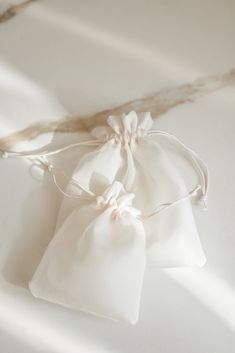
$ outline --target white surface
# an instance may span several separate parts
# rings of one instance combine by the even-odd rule
[[[58,353],[88,352],[185,353],[233,353],[235,345],[235,248],[234,187],[235,169],[234,164],[235,132],[235,87],[228,87],[196,102],[186,104],[167,113],[158,120],[159,127],[176,135],[200,154],[209,165],[211,177],[208,212],[197,213],[198,226],[207,257],[207,265],[202,269],[148,270],[145,277],[139,325],[134,327],[73,312],[33,298],[26,288],[34,269],[52,234],[58,208],[60,197],[47,179],[39,181],[31,177],[27,162],[11,160],[0,160],[0,215],[1,268],[0,315],[0,345],[4,353],[20,352],[25,353],[49,352]],[[80,114],[93,112],[174,84],[179,84],[197,77],[228,70],[234,65],[234,3],[229,1],[208,1],[201,3],[181,0],[177,2],[169,1],[138,1],[118,2],[39,1],[12,20],[0,26],[0,136],[41,119],[60,118],[66,111]]]

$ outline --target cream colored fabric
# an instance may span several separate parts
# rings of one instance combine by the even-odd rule
[[[30,289],[35,296],[72,308],[115,319],[121,319],[136,324],[138,318],[140,298],[145,266],[145,234],[143,224],[138,218],[141,212],[132,206],[134,194],[126,193],[121,183],[115,182],[85,205],[72,211],[58,230],[48,247],[36,272],[30,284]]]
[[[136,207],[142,210],[143,214],[149,215],[159,205],[172,202],[188,194],[182,175],[177,171],[177,166],[162,146],[158,138],[149,136],[153,122],[149,112],[138,116],[135,112],[131,112],[120,117],[110,116],[107,121],[107,126],[97,127],[92,131],[92,135],[98,139],[107,141],[92,152],[85,154],[78,166],[73,173],[73,179],[77,181],[86,189],[92,188],[91,182],[97,174],[103,175],[111,184],[114,180],[122,181],[126,189],[136,194],[135,203]],[[148,262],[160,266],[202,266],[205,262],[205,258],[198,235],[193,215],[190,201],[187,200],[153,217],[146,217],[145,224],[146,229]],[[71,202],[65,198],[62,207],[66,208]]]

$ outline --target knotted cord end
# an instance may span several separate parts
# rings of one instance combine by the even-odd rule
[[[9,156],[7,151],[1,151],[0,149],[0,157],[3,159],[7,159],[8,157]]]
[[[208,211],[208,206],[207,201],[205,197],[204,197],[201,199],[202,209],[206,211],[207,209]]]
[[[206,191],[200,186],[201,187],[197,189],[198,200],[200,204],[202,209],[205,210],[209,209],[208,208],[207,202],[207,198]]]
[[[42,168],[44,171],[48,171],[49,173],[52,172],[53,168],[53,166],[45,156],[41,156],[34,159],[35,164]]]

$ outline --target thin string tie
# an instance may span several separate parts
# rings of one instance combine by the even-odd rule
[[[193,150],[189,148],[180,140],[175,136],[169,133],[159,130],[152,129],[144,133],[146,137],[161,136],[168,138],[171,142],[176,143],[177,147],[190,158],[190,160],[199,177],[200,183],[184,196],[172,202],[160,204],[154,211],[146,215],[140,216],[144,219],[152,217],[182,202],[197,196],[202,202],[204,209],[207,209],[207,198],[209,183],[209,172],[207,167],[205,164]],[[86,193],[89,197],[82,195],[68,194],[58,183],[53,165],[47,159],[48,156],[55,155],[75,147],[84,146],[89,146],[98,147],[108,141],[107,139],[103,140],[97,139],[95,140],[86,141],[70,144],[52,151],[44,150],[45,151],[37,150],[24,152],[8,151],[1,151],[1,158],[28,158],[33,161],[38,165],[43,166],[44,170],[47,170],[52,176],[54,183],[60,192],[65,196],[71,198],[91,200],[96,196],[92,192],[83,187],[77,180],[71,178],[70,184],[77,187],[82,191]]]
[[[191,191],[185,196],[178,200],[172,203],[174,204],[181,202],[180,200],[184,201],[192,197],[198,196],[199,199],[202,203],[204,209],[207,209],[207,198],[209,186],[209,171],[206,165],[198,155],[193,150],[188,147],[179,139],[175,136],[169,133],[159,130],[150,130],[147,135],[150,136],[162,136],[168,138],[172,143],[176,143],[176,145],[179,149],[185,153],[191,162],[193,167],[197,173],[201,184],[198,185]]]

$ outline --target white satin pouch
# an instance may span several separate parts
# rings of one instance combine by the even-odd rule
[[[73,180],[87,190],[91,189],[91,181],[97,175],[102,175],[111,183],[115,180],[121,181],[127,190],[135,193],[134,205],[148,216],[158,206],[172,203],[188,193],[182,176],[178,171],[178,167],[173,158],[169,158],[170,152],[163,148],[158,138],[159,132],[151,129],[153,124],[150,113],[137,115],[134,111],[128,114],[120,116],[110,116],[107,120],[107,125],[95,128],[92,132],[92,136],[103,143],[90,153],[86,153],[73,173]],[[145,224],[148,263],[159,267],[182,266],[202,266],[205,262],[205,256],[199,238],[192,211],[191,203],[188,199],[157,215],[150,217],[146,217]],[[74,201],[64,198],[58,220],[59,225],[66,213],[66,209],[70,209]],[[176,143],[176,148],[182,153],[182,145]],[[67,190],[71,189],[70,185]]]
[[[141,291],[145,267],[145,232],[142,222],[139,218],[141,212],[132,206],[134,194],[125,192],[123,186],[120,182],[115,182],[105,190],[103,186],[96,187],[96,194],[88,200],[83,201],[83,205],[77,205],[65,218],[48,247],[30,283],[30,290],[34,296],[71,308],[110,318],[124,320],[134,324],[138,319]]]

